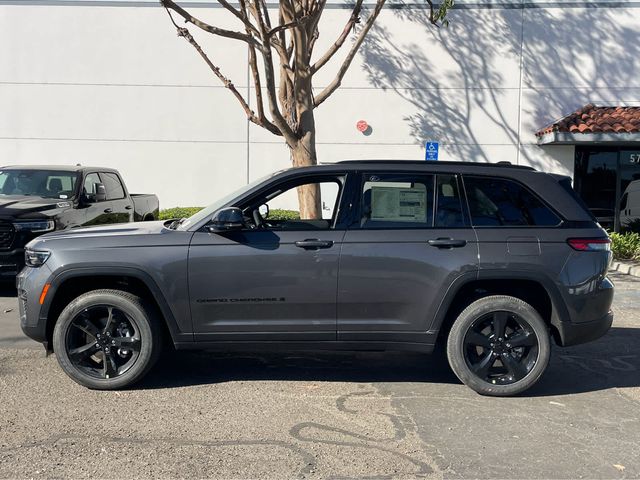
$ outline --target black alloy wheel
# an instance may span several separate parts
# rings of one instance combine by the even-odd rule
[[[489,383],[500,385],[509,385],[521,380],[529,374],[535,366],[538,356],[538,340],[535,333],[529,324],[521,317],[515,313],[504,311],[496,311],[479,317],[469,329],[464,339],[464,354],[466,363],[476,376]]]
[[[482,395],[507,396],[518,394],[533,386],[542,376],[548,366],[551,350],[549,327],[534,307],[519,298],[503,295],[492,295],[477,300],[468,305],[455,320],[448,335],[447,342],[447,356],[449,364],[456,375],[463,383]]]
[[[58,318],[53,331],[53,346],[58,362],[67,375],[79,384],[92,389],[111,390],[129,387],[142,378],[152,367],[158,358],[162,347],[163,331],[162,321],[153,305],[144,299],[125,291],[109,289],[91,291],[78,296],[65,307]]]
[[[73,365],[87,375],[97,378],[108,379],[117,377],[123,374],[133,366],[139,356],[141,345],[139,330],[135,321],[123,311],[111,305],[94,305],[83,310],[73,318],[67,331],[66,343],[67,353]]]

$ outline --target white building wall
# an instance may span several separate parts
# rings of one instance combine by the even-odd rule
[[[254,178],[290,165],[287,149],[280,139],[248,123],[239,106],[188,44],[177,36],[163,9],[152,2],[69,1],[0,1],[0,164],[35,163],[93,164],[119,168],[133,192],[157,192],[163,206],[203,205]],[[441,142],[441,160],[508,161],[569,174],[573,172],[574,147],[537,147],[533,133],[540,127],[588,102],[626,104],[640,101],[638,7],[589,3],[515,4],[494,8],[464,4],[450,13],[450,27],[437,29],[430,25],[422,8],[385,9],[338,92],[317,110],[319,159],[323,162],[362,158],[424,159],[424,140]],[[201,34],[190,28],[235,85],[252,99],[246,63],[247,53],[241,43]],[[349,10],[328,6],[316,51],[321,52],[341,31]],[[216,25],[236,26],[232,17],[220,8],[197,6],[193,12]],[[330,81],[340,58],[336,58],[314,79],[318,91]],[[372,134],[364,137],[354,125],[362,118],[372,126]]]

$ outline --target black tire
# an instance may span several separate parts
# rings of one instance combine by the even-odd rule
[[[152,308],[140,298],[127,292],[106,289],[88,292],[74,299],[61,313],[55,326],[53,334],[53,344],[57,359],[64,372],[77,383],[91,389],[104,390],[113,390],[128,387],[140,380],[152,367],[159,357],[162,346],[162,330]]]
[[[509,396],[518,394],[530,388],[540,379],[547,367],[550,355],[550,334],[547,326],[537,311],[529,304],[515,297],[495,295],[482,298],[470,304],[456,319],[449,334],[447,344],[447,357],[452,370],[461,381],[479,394],[493,396]]]

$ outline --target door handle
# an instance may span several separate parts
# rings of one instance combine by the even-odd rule
[[[113,209],[111,208],[106,208],[104,211],[104,213],[112,213],[113,211]]]
[[[323,249],[332,247],[334,242],[329,240],[306,239],[304,240],[295,242],[295,246],[308,250],[312,250]]]
[[[443,238],[434,239],[428,240],[428,244],[435,247],[440,248],[448,248],[446,249],[464,247],[467,243],[467,241],[462,239]]]
[[[133,207],[130,205],[126,205],[125,208],[127,210],[131,210]]]

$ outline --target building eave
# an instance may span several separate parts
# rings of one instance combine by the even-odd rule
[[[537,137],[537,145],[582,145],[605,144],[628,145],[636,145],[640,144],[640,133],[573,133],[552,131]]]

